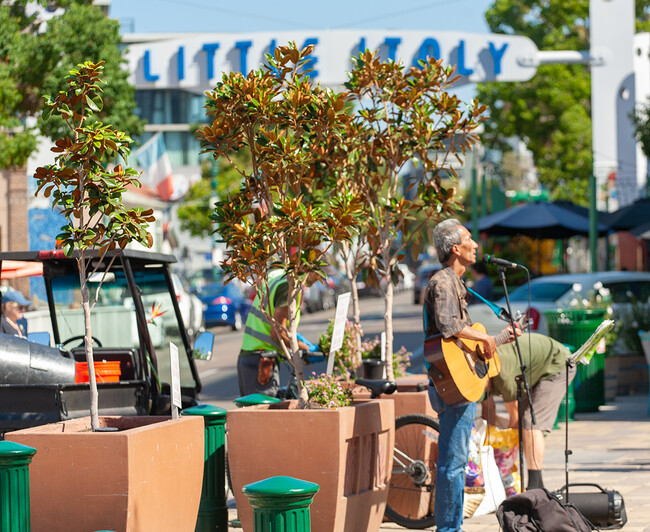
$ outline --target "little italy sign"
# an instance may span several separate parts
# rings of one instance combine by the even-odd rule
[[[270,53],[278,46],[293,41],[300,47],[315,45],[309,68],[313,69],[311,76],[323,85],[338,86],[347,81],[347,73],[351,65],[351,57],[366,49],[377,50],[386,59],[400,60],[407,66],[417,66],[419,60],[429,57],[442,58],[446,64],[455,65],[457,73],[463,77],[459,83],[486,81],[526,81],[535,74],[536,68],[521,59],[537,55],[536,45],[528,37],[496,34],[473,34],[457,32],[394,31],[372,30],[327,30],[267,33],[235,34],[231,33],[203,34],[154,35],[146,42],[134,42],[128,46],[128,57],[132,83],[139,89],[181,88],[206,90],[212,88],[224,72],[236,71],[246,73],[265,63],[265,54]]]

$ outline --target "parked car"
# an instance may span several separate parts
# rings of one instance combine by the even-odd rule
[[[416,275],[414,274],[406,264],[399,264],[398,267],[402,275],[400,278],[398,285],[398,291],[403,291],[413,289]]]
[[[576,283],[580,285],[580,294],[584,299],[592,291],[595,283],[599,282],[610,291],[613,309],[623,303],[628,303],[634,300],[647,301],[650,294],[650,272],[608,271],[602,272],[552,275],[539,277],[530,282],[530,310],[529,317],[532,321],[531,329],[542,334],[549,333],[544,311],[569,307],[572,299],[576,297],[574,290]],[[495,334],[502,330],[506,323],[498,318],[488,305],[482,302],[468,307],[472,321],[482,323],[490,334]],[[509,296],[513,313],[525,313],[528,308],[529,294],[528,284],[516,288]],[[506,309],[505,297],[495,302],[497,306]]]
[[[303,291],[303,301],[307,312],[313,312],[335,308],[339,294],[349,291],[349,284],[345,275],[333,267],[325,267],[326,279],[314,284]]]
[[[413,284],[413,303],[417,305],[421,303],[421,298],[424,290],[431,276],[442,267],[440,264],[427,263],[420,266],[417,270]]]
[[[191,339],[195,338],[199,333],[205,330],[203,320],[203,304],[190,290],[189,285],[181,280],[177,273],[172,273],[171,278],[176,298],[186,330]],[[166,284],[162,281],[156,284],[150,283],[146,288],[142,288],[142,299],[145,306],[149,311],[153,306],[158,305],[158,312],[164,328],[177,333],[178,326],[172,305],[165,297],[160,297],[168,292]],[[125,305],[133,307],[133,302],[131,298],[126,298]]]
[[[224,325],[229,326],[234,330],[239,330],[242,328],[252,304],[249,298],[247,298],[238,285],[234,283],[224,284],[220,282],[209,283],[197,289],[197,295],[203,305],[203,318],[206,327],[211,327]]]

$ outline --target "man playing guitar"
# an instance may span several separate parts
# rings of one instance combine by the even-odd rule
[[[476,341],[482,344],[484,357],[489,360],[494,356],[497,346],[494,337],[473,328],[467,309],[470,296],[462,279],[468,267],[476,261],[476,251],[478,246],[467,229],[457,219],[448,219],[438,224],[433,233],[434,245],[443,268],[431,277],[425,291],[424,306],[425,337],[441,334],[444,339],[453,337]],[[445,403],[430,378],[429,383],[429,395],[432,406],[439,416],[439,437],[434,512],[438,532],[449,532],[461,530],[463,519],[464,469],[468,459],[470,433],[476,414],[476,401],[452,406]],[[514,340],[514,332],[508,327],[510,341]],[[522,333],[517,328],[517,336]]]

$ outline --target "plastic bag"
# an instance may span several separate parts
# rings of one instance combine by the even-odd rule
[[[469,456],[468,463],[465,468],[465,486],[468,488],[480,487],[484,485],[484,481],[481,463],[481,450],[485,437],[487,423],[483,420],[477,418],[472,429],[469,441]]]
[[[499,470],[506,493],[507,497],[521,492],[520,483],[520,476],[518,466],[519,449],[518,442],[518,430],[513,428],[505,429],[500,429],[491,425],[487,433],[487,439],[486,443],[494,448],[494,457]]]

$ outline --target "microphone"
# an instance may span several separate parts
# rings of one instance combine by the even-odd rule
[[[508,268],[525,270],[526,268],[522,265],[499,258],[493,256],[486,253],[483,257],[483,261],[487,263]]]

